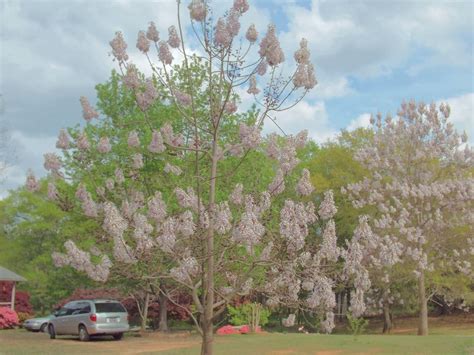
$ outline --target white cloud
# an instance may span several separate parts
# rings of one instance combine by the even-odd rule
[[[275,125],[277,124],[287,134],[295,134],[307,128],[310,137],[314,139],[317,143],[321,143],[325,142],[329,139],[334,138],[337,133],[337,131],[330,125],[324,102],[317,102],[313,104],[304,100],[290,110],[277,113],[275,123],[268,119],[266,121],[264,129],[264,132],[276,132],[281,133],[281,130]]]
[[[356,118],[350,121],[349,125],[347,126],[347,130],[351,131],[352,130],[363,127],[365,128],[370,127],[370,120],[371,114],[367,113],[363,113]]]
[[[55,145],[57,138],[49,136],[39,137],[25,135],[25,134],[19,131],[13,131],[11,134],[11,142],[15,149],[15,159],[10,167],[7,168],[4,180],[0,186],[0,198],[5,197],[9,189],[14,189],[25,182],[28,169],[32,169],[32,170],[36,176],[44,176],[46,172],[43,167],[43,153],[52,152],[56,151]]]
[[[450,119],[453,123],[456,129],[460,131],[466,131],[470,140],[471,144],[474,144],[474,93],[468,93],[463,95],[462,95],[445,99],[438,100],[438,104],[443,102],[449,104],[451,109]]]

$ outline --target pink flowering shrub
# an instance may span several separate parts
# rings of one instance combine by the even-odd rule
[[[19,325],[19,319],[17,313],[9,308],[5,307],[0,307],[0,329],[7,329],[12,328]]]

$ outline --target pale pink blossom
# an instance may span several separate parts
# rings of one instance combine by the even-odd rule
[[[137,42],[136,46],[142,53],[146,53],[149,51],[150,47],[150,43],[146,36],[145,32],[143,31],[139,31],[138,34]]]
[[[62,165],[61,161],[58,155],[54,153],[48,153],[44,154],[44,168],[49,171],[56,173],[58,173],[59,169],[63,166]]]
[[[159,55],[159,60],[161,61],[165,64],[170,65],[174,59],[172,54],[168,46],[167,42],[164,41],[160,41],[159,44],[159,52],[158,57]]]
[[[270,184],[269,183],[268,189],[271,195],[275,196],[281,194],[285,189],[284,174],[282,170],[278,169],[274,178]]]
[[[112,47],[112,53],[113,55],[118,61],[120,63],[127,61],[129,57],[127,53],[126,52],[127,45],[125,41],[121,32],[116,32],[115,36],[113,40],[109,42],[111,47]]]
[[[129,133],[127,142],[129,147],[139,147],[140,145],[140,141],[138,135],[138,133],[134,130]]]
[[[76,142],[77,148],[81,150],[88,150],[90,147],[90,145],[86,132],[84,131],[79,134],[79,135]]]
[[[223,202],[218,204],[217,204],[212,212],[211,217],[214,229],[218,233],[222,235],[230,231],[232,224],[231,225],[232,215],[229,206],[227,202]]]
[[[139,153],[135,153],[132,157],[132,167],[137,170],[142,168],[144,166],[143,159],[143,155]]]
[[[331,261],[337,261],[339,254],[339,249],[337,246],[337,240],[335,224],[331,218],[327,223],[324,229],[323,235],[323,239],[319,253],[320,253],[321,257],[325,258]]]
[[[226,28],[228,33],[231,38],[235,37],[239,32],[240,28],[240,24],[239,19],[240,14],[236,11],[231,9],[227,16],[226,21]]]
[[[175,90],[174,93],[174,95],[178,103],[184,106],[188,106],[191,105],[192,100],[190,95],[186,93],[179,90]]]
[[[258,33],[254,24],[251,24],[248,29],[246,33],[246,39],[251,43],[257,42],[256,41],[258,37]]]
[[[307,40],[303,38],[300,42],[300,48],[296,51],[294,55],[295,61],[299,64],[309,64],[310,54],[309,49],[308,51],[307,44],[308,44]]]
[[[289,253],[293,253],[302,249],[305,244],[305,240],[308,235],[309,229],[309,225],[314,223],[317,219],[312,203],[308,203],[306,206],[302,203],[295,203],[294,201],[287,199],[283,207],[280,212],[280,234],[287,239],[287,249]]]
[[[111,202],[106,202],[104,205],[104,215],[105,215],[103,223],[103,229],[110,235],[117,238],[121,238],[128,227],[128,223],[127,222],[120,213],[116,206]]]
[[[120,185],[121,184],[125,181],[124,174],[123,176],[123,171],[119,168],[117,168],[114,173],[115,175],[115,179],[116,183]]]
[[[61,129],[59,135],[58,134],[58,139],[56,143],[56,148],[61,149],[68,149],[70,144],[69,137],[65,130],[63,129]]]
[[[175,27],[176,26],[170,26],[168,29],[169,36],[168,40],[168,44],[173,48],[177,48],[180,46],[181,42],[177,31]]]
[[[97,217],[98,213],[98,207],[97,205],[92,198],[90,194],[91,193],[86,193],[84,200],[82,202],[82,207],[84,214],[88,217],[94,218]]]
[[[100,116],[99,115],[95,109],[91,106],[87,98],[83,96],[80,97],[80,102],[82,107],[83,113],[83,118],[88,122],[92,120],[93,118],[97,118]]]
[[[164,144],[163,138],[160,132],[161,131],[153,130],[152,137],[152,139],[148,147],[148,150],[153,153],[160,153],[164,152],[166,148]]]
[[[127,66],[126,74],[122,77],[122,80],[125,86],[133,90],[135,90],[140,87],[141,83],[139,77],[137,68],[134,64],[130,63]]]
[[[170,217],[166,219],[162,225],[162,230],[161,235],[158,236],[156,240],[159,246],[164,252],[168,253],[172,253],[176,243],[177,221],[173,218]]]
[[[230,196],[230,200],[233,204],[237,205],[241,205],[243,202],[243,185],[239,183],[240,184],[236,184],[236,185]]]
[[[219,18],[217,23],[216,26],[214,36],[214,43],[218,46],[224,47],[228,47],[231,43],[232,41],[232,37],[228,30],[226,23],[224,19],[225,18]]]
[[[275,26],[269,24],[267,32],[265,36],[262,40],[260,44],[260,48],[259,53],[262,58],[264,57],[270,66],[275,66],[281,63],[285,60],[285,57],[282,49],[281,49],[279,41],[276,36],[276,31]]]
[[[109,178],[107,180],[106,178],[105,184],[106,188],[110,191],[112,191],[114,189],[115,185],[115,183],[113,179]]]
[[[260,93],[260,91],[257,87],[257,83],[256,79],[254,75],[252,75],[249,80],[249,89],[248,87],[247,93],[251,94],[256,95]]]
[[[335,217],[333,216],[337,213],[337,209],[335,205],[333,195],[333,190],[329,190],[324,193],[324,198],[320,206],[318,213],[320,217],[324,220],[326,220]]]
[[[100,153],[107,153],[111,151],[111,145],[108,137],[101,137],[97,148]]]
[[[147,31],[146,35],[147,39],[156,43],[159,41],[159,33],[157,30],[154,22],[150,22]]]
[[[188,187],[186,191],[180,188],[176,188],[174,191],[178,201],[179,205],[184,208],[190,208],[197,213],[198,209],[198,198],[194,191],[191,187]]]
[[[247,0],[234,0],[233,6],[232,9],[242,14],[248,11],[249,9],[249,5]]]
[[[334,317],[334,313],[332,312],[327,312],[326,315],[325,319],[321,321],[321,329],[323,332],[328,334],[332,332],[332,331],[335,327]]]
[[[311,183],[310,177],[310,173],[308,169],[303,169],[302,174],[302,176],[299,181],[296,188],[297,191],[300,196],[309,196],[314,190],[314,188]]]
[[[166,163],[164,169],[164,170],[166,173],[170,173],[175,175],[178,176],[182,174],[182,170],[177,166],[175,166],[169,163]]]
[[[192,20],[199,22],[201,22],[205,20],[207,11],[205,1],[201,0],[192,0],[188,7],[190,11],[190,16]]]
[[[57,200],[59,195],[56,187],[54,183],[50,182],[48,184],[48,198],[51,200]]]
[[[84,184],[82,183],[80,183],[75,193],[75,197],[80,201],[83,202],[87,199],[88,195],[88,193]]]
[[[229,114],[232,114],[236,112],[237,110],[237,104],[233,101],[227,101],[224,107],[225,112]]]
[[[179,265],[176,267],[171,269],[170,274],[173,278],[182,283],[188,283],[192,282],[192,278],[198,275],[200,269],[197,260],[193,257],[188,256],[179,262]]]
[[[287,327],[291,327],[294,326],[295,322],[296,319],[295,314],[290,314],[287,318],[283,318],[282,321],[283,326]]]
[[[28,191],[33,192],[35,192],[39,190],[40,189],[40,185],[33,173],[32,170],[29,170],[27,176],[26,181],[26,185],[25,185]]]
[[[166,206],[165,202],[163,201],[161,192],[157,191],[156,191],[154,195],[150,200],[148,203],[148,217],[153,220],[157,223],[162,223],[167,215]]]
[[[258,126],[247,126],[245,123],[241,123],[239,127],[239,133],[241,141],[244,147],[248,149],[255,149],[259,145],[261,140],[260,129]]]
[[[187,210],[179,215],[177,221],[178,222],[177,227],[177,231],[185,237],[189,237],[193,235],[195,232],[196,224],[195,226],[193,214],[190,210]]]
[[[139,91],[136,93],[136,97],[137,103],[141,110],[144,111],[148,110],[150,106],[154,103],[158,96],[158,94],[152,80],[151,79],[147,79],[145,85],[145,90],[143,91]]]
[[[262,60],[257,66],[256,70],[258,75],[262,76],[265,75],[266,71],[267,71],[268,63],[265,59],[262,59]]]

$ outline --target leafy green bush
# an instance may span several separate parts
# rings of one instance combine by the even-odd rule
[[[252,332],[256,330],[258,326],[263,326],[268,323],[269,317],[271,313],[270,310],[264,307],[259,303],[245,303],[238,306],[234,307],[230,305],[227,307],[230,319],[231,324],[237,326],[246,324],[250,326]]]
[[[350,330],[353,335],[356,336],[365,332],[366,329],[368,324],[368,320],[365,319],[361,317],[361,318],[352,317],[350,314],[347,314],[348,324],[348,330]]]

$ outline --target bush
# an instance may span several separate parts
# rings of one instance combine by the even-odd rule
[[[17,313],[20,324],[21,323],[22,323],[26,320],[31,318],[32,316],[31,314],[23,312],[19,312]]]
[[[19,325],[19,320],[16,312],[6,307],[0,307],[0,329],[5,329],[12,328]]]
[[[365,319],[361,317],[361,318],[352,317],[350,314],[347,314],[348,324],[348,328],[354,336],[356,336],[362,333],[364,333],[368,324],[368,320]]]
[[[30,295],[26,292],[17,290],[15,294],[15,311],[29,314],[30,316],[33,314],[33,310],[32,306],[30,302]],[[0,282],[0,301],[7,302],[11,301],[11,294],[13,286],[13,283],[9,282]]]
[[[258,303],[244,303],[234,307],[230,305],[227,307],[229,314],[231,323],[236,326],[243,325],[250,325],[251,329],[256,329],[260,326],[263,326],[268,323],[269,317],[271,312],[260,304]]]

